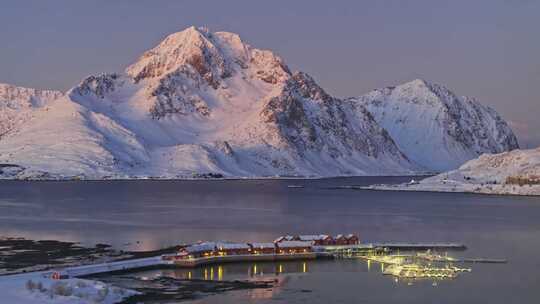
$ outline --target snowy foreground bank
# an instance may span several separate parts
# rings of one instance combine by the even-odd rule
[[[515,150],[511,152],[496,154],[487,154],[466,163],[458,169],[425,179],[419,182],[412,182],[407,184],[395,185],[372,185],[363,189],[383,190],[416,191],[457,192],[490,194],[511,195],[529,195],[540,196],[540,148],[529,150]]]
[[[78,303],[100,303],[107,304],[117,303],[130,296],[137,294],[137,292],[130,290],[112,286],[102,282],[75,278],[62,280],[55,280],[45,277],[45,273],[40,272],[26,274],[0,277],[0,289],[2,296],[0,302],[5,303],[14,303],[21,304],[30,303],[34,304],[39,303],[61,303],[65,304]]]
[[[84,265],[64,268],[61,272],[69,277],[68,279],[56,280],[51,279],[53,271],[36,272],[14,275],[0,276],[0,290],[6,303],[113,303],[117,303],[128,297],[138,294],[138,292],[131,290],[112,286],[103,282],[76,278],[77,277],[113,271],[127,270],[133,268],[138,268],[162,264],[163,260],[159,257],[154,257],[128,260],[98,264]]]

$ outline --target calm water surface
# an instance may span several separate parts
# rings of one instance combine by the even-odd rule
[[[472,265],[473,271],[462,275],[455,280],[442,282],[432,287],[432,282],[398,283],[380,273],[379,264],[368,267],[363,261],[355,260],[294,262],[282,265],[276,264],[250,264],[218,265],[205,271],[215,279],[279,278],[279,284],[275,289],[235,292],[203,298],[199,303],[432,303],[539,303],[540,296],[540,199],[528,197],[505,197],[462,194],[360,191],[332,188],[336,186],[405,181],[410,178],[346,178],[315,180],[188,181],[70,182],[0,182],[0,236],[21,236],[33,239],[54,239],[81,242],[85,244],[109,243],[118,248],[146,250],[184,242],[202,240],[269,241],[282,234],[339,233],[357,232],[363,241],[418,241],[461,242],[470,248],[461,255],[473,257],[507,258],[510,263],[501,265]],[[163,274],[180,277],[189,275],[185,270],[164,270],[140,274],[151,276]],[[193,270],[190,276],[204,278],[205,268]],[[287,188],[292,185],[305,185],[305,188]]]

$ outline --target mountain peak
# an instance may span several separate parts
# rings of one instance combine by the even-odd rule
[[[411,81],[407,82],[401,85],[415,86],[417,87],[428,86],[429,84],[429,82],[423,79],[419,78],[418,78]]]
[[[414,83],[421,86],[422,85],[429,85],[433,82],[431,82],[425,79],[421,78],[417,78],[413,80],[412,79],[411,83]]]
[[[170,73],[189,68],[193,69],[203,78],[209,82],[212,86],[216,86],[217,78],[225,76],[229,73],[226,64],[225,59],[217,47],[210,38],[211,34],[207,29],[191,27],[183,31],[169,35],[160,43],[155,47],[142,55],[139,60],[127,68],[126,72],[137,81],[149,78],[160,78]]]
[[[453,107],[460,102],[460,97],[445,86],[422,79],[414,79],[414,80],[394,86],[388,87],[381,89],[377,89],[367,94],[377,99],[378,95],[381,99],[384,96],[393,96],[387,100],[394,102],[399,102],[425,104],[437,107]]]
[[[163,48],[170,47],[175,48],[179,47],[184,44],[197,44],[204,40],[208,38],[207,36],[211,34],[208,28],[191,26],[191,27],[181,31],[168,35],[154,50],[158,48],[158,47]]]
[[[419,78],[411,81],[406,82],[393,87],[399,90],[411,90],[417,93],[419,92],[426,91],[433,91],[433,87],[437,87],[440,85],[435,84],[424,79]]]
[[[201,79],[216,90],[221,81],[243,70],[253,67],[253,72],[256,77],[266,82],[274,84],[285,80],[290,76],[290,72],[282,59],[269,51],[255,49],[244,43],[237,34],[226,32],[210,32],[206,27],[191,27],[170,35],[155,47],[145,53],[133,64],[126,69],[126,73],[137,82],[147,79],[159,79],[174,73],[182,73],[195,80],[199,83]]]

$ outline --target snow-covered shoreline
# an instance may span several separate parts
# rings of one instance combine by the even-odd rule
[[[95,182],[100,181],[182,181],[230,181],[243,180],[247,181],[252,180],[316,180],[340,178],[344,178],[395,177],[427,177],[435,175],[435,173],[421,172],[406,174],[388,174],[352,175],[322,176],[232,176],[210,177],[198,177],[180,176],[176,177],[166,176],[112,176],[89,178],[78,176],[55,176],[49,175],[25,176],[21,177],[13,176],[4,176],[0,175],[0,181],[29,181],[33,182],[38,181],[56,181],[60,182],[65,181]]]
[[[81,279],[81,277],[102,273],[118,271],[125,271],[131,269],[149,267],[165,264],[161,256],[154,257],[133,259],[95,264],[81,265],[65,267],[58,271],[58,275],[64,275],[67,277],[60,280],[53,278],[54,270],[41,271],[10,275],[0,276],[0,291],[3,291],[3,297],[8,299],[8,303],[99,303],[108,304],[117,303],[128,297],[138,294],[138,292],[132,290],[116,287],[100,281],[87,279]]]
[[[35,272],[26,274],[16,275],[0,276],[0,291],[2,291],[1,303],[12,303],[23,304],[30,303],[34,304],[45,303],[58,303],[69,304],[92,303],[111,304],[120,302],[124,299],[138,293],[136,291],[115,287],[109,284],[98,281],[85,279],[73,278],[62,280],[54,280],[45,276],[45,272]]]
[[[391,185],[374,185],[362,188],[376,190],[418,191],[441,192],[454,192],[488,194],[507,195],[540,196],[540,148],[528,150],[516,150],[509,152],[497,154],[485,154],[478,158],[468,162],[463,165],[458,169],[427,178],[417,182],[412,180],[409,184]]]
[[[453,193],[483,194],[484,195],[499,195],[522,196],[540,196],[540,186],[536,185],[531,187],[530,189],[526,189],[527,186],[520,188],[515,187],[512,185],[496,185],[482,186],[469,184],[453,185],[453,186],[441,184],[423,184],[419,185],[400,184],[396,185],[373,185],[359,188],[363,190],[386,191],[426,192]]]

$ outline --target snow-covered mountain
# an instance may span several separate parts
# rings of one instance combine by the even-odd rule
[[[4,164],[3,175],[12,178],[38,177],[53,178],[80,176],[85,178],[164,177],[189,177],[203,173],[218,173],[227,176],[315,176],[409,174],[421,170],[402,153],[389,135],[360,103],[347,102],[328,95],[310,76],[300,72],[292,73],[282,59],[271,52],[254,48],[242,41],[238,35],[225,32],[211,32],[202,28],[191,27],[181,32],[170,35],[158,45],[145,53],[122,73],[89,76],[64,96],[34,110],[32,117],[14,129],[9,129],[0,141],[0,164]]]
[[[394,87],[389,87],[375,90],[363,96],[350,99],[351,102],[364,105],[380,125],[387,130],[402,152],[411,160],[431,171],[441,172],[457,168],[467,161],[475,158],[484,153],[499,153],[519,148],[517,140],[507,123],[492,109],[469,97],[459,97],[444,86],[427,82],[423,80],[416,80]]]
[[[540,148],[529,150],[516,150],[499,154],[485,154],[476,159],[470,161],[466,163],[458,169],[425,179],[417,183],[393,186],[378,185],[371,187],[375,189],[389,190],[426,191],[457,192],[468,192],[490,194],[540,195]]]
[[[33,111],[44,106],[50,102],[63,96],[62,92],[50,90],[41,90],[19,87],[7,84],[0,83],[0,140],[3,136],[3,135],[23,124],[29,119],[31,118]]]

